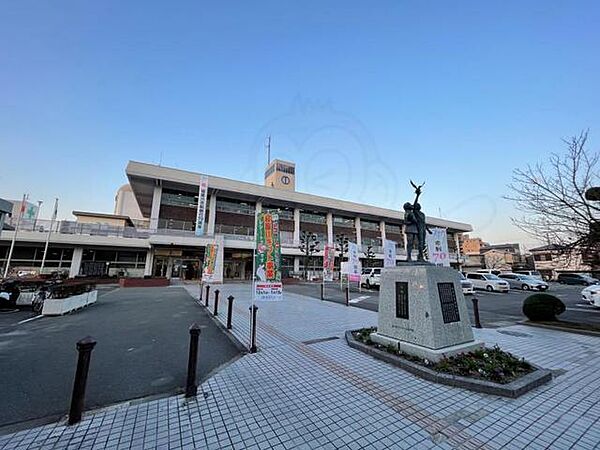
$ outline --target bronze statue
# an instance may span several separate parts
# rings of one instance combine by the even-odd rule
[[[426,233],[432,233],[426,223],[426,216],[421,210],[421,205],[417,202],[422,192],[422,188],[425,183],[418,186],[414,184],[411,179],[410,183],[415,189],[416,196],[413,204],[412,205],[408,202],[404,204],[403,208],[405,212],[404,216],[405,232],[407,239],[407,261],[412,261],[412,252],[416,239],[417,250],[418,252],[417,261],[424,261],[424,251],[426,243]]]

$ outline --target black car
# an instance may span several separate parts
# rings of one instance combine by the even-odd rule
[[[599,283],[599,280],[584,274],[576,273],[559,273],[557,279],[557,281],[562,284],[581,285],[587,286]]]

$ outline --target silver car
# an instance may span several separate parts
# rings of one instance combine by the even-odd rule
[[[545,282],[537,278],[531,276],[513,273],[504,273],[499,275],[499,277],[508,282],[511,288],[526,290],[537,290],[544,291],[548,289],[549,285]]]

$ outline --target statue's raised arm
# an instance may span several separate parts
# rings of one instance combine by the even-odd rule
[[[413,201],[413,206],[418,203],[418,200],[422,192],[422,187],[424,186],[425,182],[424,182],[420,185],[417,186],[412,180],[410,180],[410,184],[414,187],[416,196],[414,202]]]

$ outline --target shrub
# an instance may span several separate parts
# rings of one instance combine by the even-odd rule
[[[555,296],[544,293],[532,294],[524,300],[523,307],[523,313],[532,321],[553,321],[557,320],[556,316],[562,314],[566,308],[563,302]]]

